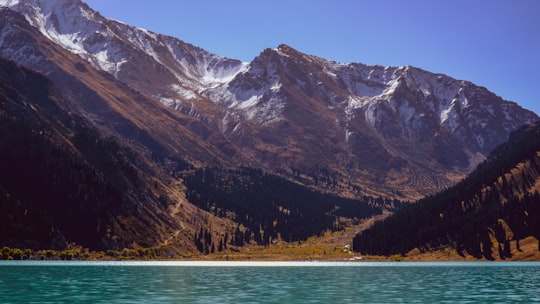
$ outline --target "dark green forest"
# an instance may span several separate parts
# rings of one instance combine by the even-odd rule
[[[78,150],[84,154],[84,158],[66,147],[61,147],[53,143],[46,130],[36,130],[31,128],[29,123],[12,119],[6,115],[1,115],[0,120],[0,206],[0,245],[17,245],[32,248],[62,248],[67,240],[90,248],[99,249],[105,246],[103,238],[109,231],[112,218],[121,211],[125,198],[125,189],[137,187],[137,172],[127,159],[130,155],[113,141],[101,139],[96,133],[79,122],[79,127],[72,141]]]
[[[382,213],[383,208],[392,208],[401,204],[397,201],[366,197],[359,200],[349,199],[319,192],[272,174],[266,173],[259,169],[247,168],[236,169],[202,168],[183,177],[187,188],[187,199],[201,208],[221,217],[228,217],[247,228],[245,233],[238,229],[235,234],[227,237],[234,245],[239,246],[252,241],[258,244],[268,245],[274,240],[279,239],[290,242],[304,240],[311,236],[319,235],[329,230],[333,231],[342,229],[340,218],[355,219],[367,218]],[[204,240],[204,230],[194,239],[199,240]]]
[[[397,254],[405,254],[413,248],[418,248],[423,252],[447,246],[455,248],[462,255],[466,253],[478,258],[493,259],[496,253],[503,259],[510,256],[510,242],[514,240],[519,250],[519,240],[531,235],[540,240],[540,194],[536,191],[529,191],[540,174],[540,158],[537,153],[540,149],[540,127],[538,123],[520,129],[512,133],[508,142],[497,147],[484,162],[466,178],[454,186],[438,194],[427,197],[398,211],[390,217],[357,235],[353,242],[353,249],[364,254],[388,255]],[[519,176],[504,175],[521,163],[526,163]],[[513,234],[505,232],[504,224],[508,225]],[[494,245],[491,239],[497,239]],[[498,248],[495,253],[491,248]]]

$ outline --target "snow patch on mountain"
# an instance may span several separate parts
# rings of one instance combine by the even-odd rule
[[[245,90],[235,86],[222,87],[207,93],[211,99],[218,100],[222,104],[226,105],[230,112],[238,112],[237,118],[250,120],[262,125],[266,125],[274,123],[281,120],[281,116],[285,103],[280,93],[281,85],[277,78],[265,86],[257,89],[253,88]],[[231,116],[225,118],[230,121]]]
[[[400,84],[400,80],[398,79],[391,79],[387,84],[387,88],[383,91],[381,95],[387,96],[387,97],[393,94]]]
[[[364,109],[364,113],[365,119],[371,126],[375,126],[377,122],[377,105],[374,103],[369,103]]]
[[[214,88],[218,86],[223,84],[228,83],[234,79],[238,74],[246,71],[249,66],[249,62],[240,62],[238,65],[221,68],[211,64],[214,62],[206,63],[202,65],[205,66],[204,72],[201,78],[203,82],[206,86],[210,88]]]
[[[90,9],[86,6],[77,1],[39,1],[35,0],[23,1],[11,1],[1,0],[10,8],[23,14],[29,23],[33,26],[39,29],[41,33],[52,41],[60,45],[67,50],[82,57],[96,67],[115,75],[126,60],[110,41],[114,39],[114,33],[103,26],[104,18]]]
[[[11,7],[15,6],[15,5],[19,4],[20,1],[18,0],[0,0],[0,6]]]
[[[199,94],[198,96],[196,93],[189,89],[187,89],[182,86],[177,84],[174,84],[170,86],[176,94],[180,99],[181,100],[193,100],[199,98]]]

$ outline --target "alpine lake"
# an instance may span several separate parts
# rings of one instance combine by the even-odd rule
[[[536,303],[540,303],[540,262],[321,262],[253,262],[205,261],[147,261],[133,262],[89,261],[0,261],[0,303]]]

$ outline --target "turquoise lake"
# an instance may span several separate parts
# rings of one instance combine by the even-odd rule
[[[83,262],[31,261],[1,261],[0,266],[0,303],[540,303],[540,263],[533,262],[428,263],[306,262]]]

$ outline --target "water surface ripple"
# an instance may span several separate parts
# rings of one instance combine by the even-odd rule
[[[540,303],[540,263],[531,262],[485,263],[344,263],[322,262],[254,262],[250,263],[234,262],[41,262],[5,261],[0,263],[0,303],[435,303]]]

